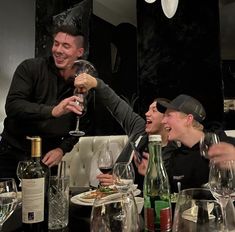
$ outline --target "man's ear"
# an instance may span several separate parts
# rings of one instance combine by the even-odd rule
[[[77,55],[78,58],[82,57],[84,54],[84,48],[78,48]]]
[[[192,114],[188,114],[187,117],[187,123],[188,125],[192,124],[193,120],[194,120],[194,116]]]

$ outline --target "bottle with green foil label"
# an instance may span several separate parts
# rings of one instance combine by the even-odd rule
[[[171,231],[172,225],[171,207],[170,198],[170,188],[167,174],[164,166],[162,161],[161,152],[161,137],[158,135],[149,135],[149,159],[148,168],[145,176],[144,183],[144,210],[145,232],[154,232],[156,231],[167,232]]]

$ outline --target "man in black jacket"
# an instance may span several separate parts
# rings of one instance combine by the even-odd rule
[[[75,73],[73,66],[75,60],[82,56],[84,52],[83,44],[85,39],[80,32],[72,26],[64,26],[57,27],[54,33],[54,39],[52,49],[52,56],[45,58],[28,59],[24,61],[17,67],[7,96],[5,108],[7,117],[4,122],[4,129],[1,135],[0,150],[0,177],[16,177],[16,169],[18,161],[27,159],[30,155],[30,142],[26,140],[26,136],[40,136],[42,139],[42,150],[43,162],[50,167],[56,165],[61,161],[63,154],[70,151],[78,140],[78,138],[69,135],[69,131],[75,128],[76,114],[81,114],[81,107],[74,102],[79,98],[73,95],[74,87],[72,77]]]

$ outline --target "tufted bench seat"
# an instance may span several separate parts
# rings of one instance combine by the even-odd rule
[[[120,152],[127,142],[128,138],[126,135],[111,135],[109,136],[85,136],[80,138],[78,143],[76,144],[71,152],[65,154],[63,158],[66,161],[68,169],[68,174],[70,177],[70,186],[80,186],[85,187],[90,185],[90,180],[91,172],[94,172],[93,176],[96,175],[97,170],[91,170],[94,169],[94,164],[92,169],[91,166],[92,160],[97,156],[97,152],[101,150],[104,145],[109,142],[110,144],[110,149],[112,149],[112,153],[115,161]]]

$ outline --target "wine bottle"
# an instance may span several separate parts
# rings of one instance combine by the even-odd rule
[[[23,228],[24,232],[34,231],[35,232],[44,232],[48,231],[48,196],[47,192],[49,183],[49,174],[50,176],[49,168],[41,162],[41,138],[37,136],[35,137],[26,137],[31,140],[31,158],[29,164],[26,168],[22,175],[22,218]]]
[[[152,232],[157,231],[166,232],[171,231],[172,225],[172,219],[170,197],[170,189],[168,177],[162,160],[162,156],[161,135],[149,135],[149,141],[148,145],[149,153],[149,157],[148,166],[144,181],[144,210],[145,232]]]

